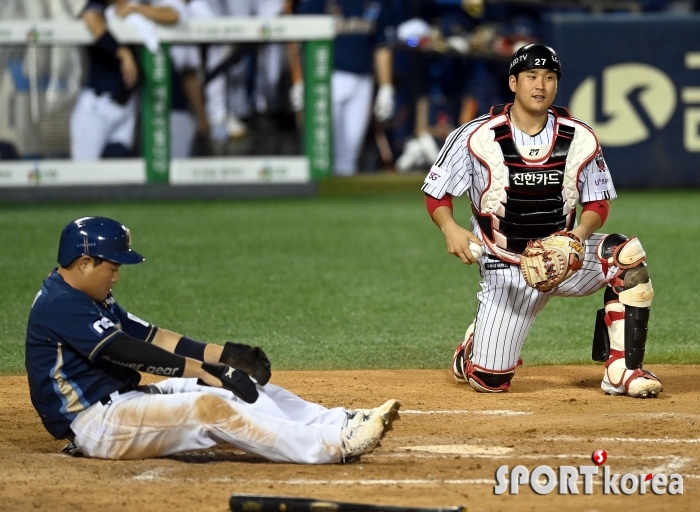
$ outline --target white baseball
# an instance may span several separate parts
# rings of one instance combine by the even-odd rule
[[[472,255],[475,259],[479,259],[482,256],[483,252],[483,247],[472,241],[469,241],[469,247],[471,251]]]

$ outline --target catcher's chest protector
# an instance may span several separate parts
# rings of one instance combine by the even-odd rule
[[[543,238],[557,231],[573,229],[579,193],[577,185],[579,172],[594,157],[598,144],[594,134],[584,125],[573,120],[565,108],[552,106],[551,110],[556,118],[553,131],[553,142],[549,145],[515,147],[508,112],[511,105],[499,105],[491,109],[491,119],[478,128],[468,139],[468,149],[488,170],[490,177],[489,185],[482,194],[479,205],[472,205],[473,213],[479,224],[484,236],[484,240],[494,254],[502,260],[512,263],[518,263],[522,252],[530,240]]]

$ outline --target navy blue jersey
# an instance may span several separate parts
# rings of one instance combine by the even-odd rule
[[[108,92],[121,103],[128,99],[130,93],[123,81],[121,70],[121,62],[117,57],[105,50],[95,45],[87,46],[88,61],[86,81],[86,86],[93,89],[99,93]],[[94,1],[89,1],[83,12],[90,10],[95,11],[104,17],[105,5],[102,3]]]
[[[28,321],[25,351],[25,360],[32,402],[47,430],[57,439],[65,438],[71,422],[77,414],[111,393],[128,386],[138,384],[140,373],[124,366],[106,361],[99,357],[100,352],[120,334],[125,333],[135,338],[150,342],[158,331],[156,327],[123,310],[111,295],[103,302],[94,301],[84,293],[72,287],[54,270],[44,281],[41,289],[34,300]]]
[[[337,35],[335,41],[334,69],[344,71],[361,74],[373,74],[374,66],[374,52],[377,46],[387,44],[387,34],[390,29],[389,16],[389,9],[386,1],[380,0],[303,0],[297,10],[297,14],[325,14],[337,16]]]

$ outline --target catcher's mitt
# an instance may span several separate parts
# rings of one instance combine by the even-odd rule
[[[584,247],[579,238],[571,233],[556,233],[543,239],[530,241],[523,252],[520,261],[520,267],[526,282],[529,286],[541,292],[546,292],[555,288],[582,267],[584,256]]]

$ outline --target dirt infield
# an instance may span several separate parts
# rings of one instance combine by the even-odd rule
[[[591,511],[599,510],[690,511],[699,509],[700,489],[700,367],[657,365],[648,368],[663,378],[665,389],[660,398],[645,400],[605,396],[600,390],[601,366],[525,367],[518,370],[512,390],[502,395],[483,395],[455,382],[447,370],[303,372],[276,372],[273,381],[310,400],[330,406],[368,407],[392,397],[402,401],[402,417],[375,452],[347,465],[307,466],[269,463],[226,447],[167,458],[138,461],[108,461],[74,458],[58,453],[65,442],[53,440],[45,431],[30,403],[25,377],[0,377],[0,510],[177,511],[228,511],[228,497],[234,492],[323,498],[378,504],[435,507],[467,505],[469,512],[543,510]],[[579,495],[537,495],[524,484],[517,495],[494,495],[495,473],[498,467],[524,465],[531,471],[539,465],[591,465],[591,453],[599,448],[607,451],[611,473],[683,475],[683,495],[653,494],[646,483],[646,494],[603,494],[602,477],[595,477],[592,495],[583,495],[583,477],[579,478]]]

